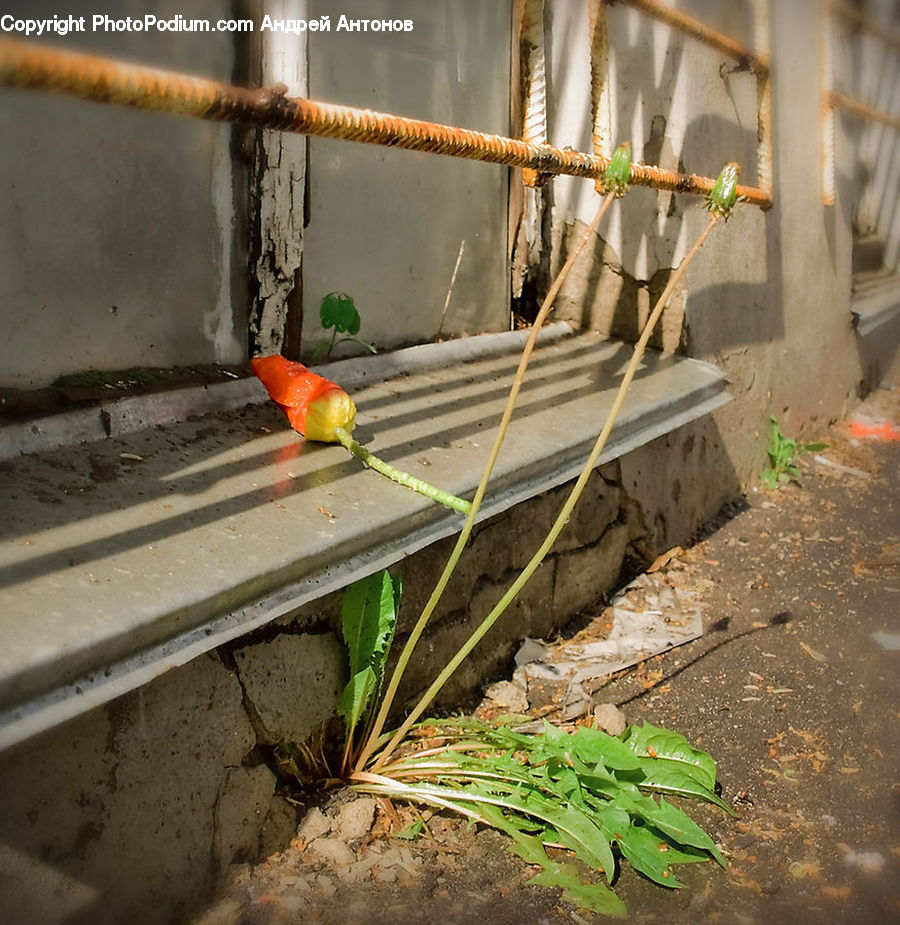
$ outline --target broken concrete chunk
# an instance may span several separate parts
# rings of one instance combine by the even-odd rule
[[[331,828],[331,822],[319,808],[313,807],[306,814],[301,822],[297,832],[298,837],[306,843],[309,843],[329,832]]]
[[[315,859],[324,861],[335,867],[348,867],[356,861],[356,855],[341,839],[329,837],[320,837],[311,842],[307,848],[307,853]]]
[[[515,683],[508,681],[500,681],[490,686],[485,692],[486,696],[494,703],[516,713],[524,713],[528,708],[528,703],[525,691]]]
[[[376,803],[374,799],[367,797],[363,797],[350,801],[341,806],[333,825],[334,837],[347,842],[352,842],[362,838],[370,831],[374,818]]]
[[[588,713],[591,707],[591,701],[590,697],[581,685],[573,682],[569,684],[566,691],[565,706],[562,715],[563,720],[568,722]]]
[[[515,656],[515,665],[522,666],[531,663],[545,660],[551,657],[554,648],[549,644],[543,643],[538,640],[526,637]]]
[[[196,919],[194,925],[238,925],[241,921],[245,906],[235,898],[224,898],[218,902],[204,913],[200,918]]]
[[[342,645],[333,633],[320,634],[282,635],[271,641],[246,646],[235,651],[235,659],[246,696],[252,703],[263,729],[256,729],[259,741],[264,744],[276,744],[282,741],[303,742],[314,728],[331,717],[345,680],[345,656]]]

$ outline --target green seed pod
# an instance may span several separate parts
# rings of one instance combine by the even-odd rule
[[[725,165],[720,173],[712,190],[707,198],[706,205],[707,210],[723,217],[727,220],[730,216],[737,200],[737,186],[740,173],[740,166],[735,162],[730,162]]]
[[[624,196],[627,191],[630,177],[630,170],[632,160],[630,142],[626,141],[617,148],[604,171],[602,178],[603,186],[606,192],[614,192],[617,197]]]

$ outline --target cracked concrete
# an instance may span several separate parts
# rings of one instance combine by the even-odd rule
[[[40,883],[53,880],[59,921],[163,923],[181,919],[208,896],[222,872],[235,862],[251,861],[286,844],[296,828],[295,810],[279,796],[272,747],[282,740],[302,741],[332,714],[346,672],[339,636],[340,594],[330,594],[233,643],[160,676],[142,688],[0,755],[0,782],[6,807],[0,817],[2,910],[5,922],[26,922]],[[637,561],[648,561],[668,544],[689,537],[737,484],[727,476],[712,482],[704,473],[729,471],[714,423],[704,418],[598,469],[554,550],[506,614],[443,691],[439,705],[448,709],[473,700],[484,684],[506,672],[523,636],[549,637],[581,610],[615,588]],[[400,690],[400,705],[425,687],[531,557],[571,487],[563,484],[480,524]],[[410,630],[454,543],[450,537],[405,558],[395,569],[405,582],[398,639]]]

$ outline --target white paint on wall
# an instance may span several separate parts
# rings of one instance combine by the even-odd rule
[[[225,144],[214,147],[212,165],[211,199],[216,230],[211,249],[218,249],[218,287],[214,306],[204,314],[203,331],[213,348],[214,362],[221,364],[239,364],[245,360],[247,349],[247,337],[243,325],[239,330],[234,323],[235,281],[232,276],[235,259],[235,217],[238,206],[236,202],[230,150]]]

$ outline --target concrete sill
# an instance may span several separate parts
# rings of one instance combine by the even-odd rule
[[[861,272],[854,275],[851,307],[857,332],[866,338],[900,314],[900,274],[890,272],[884,269]]]
[[[0,529],[0,747],[14,743],[144,684],[154,677],[456,531],[463,518],[365,469],[338,447],[307,444],[296,436],[255,382],[243,382],[225,395],[227,405],[241,389],[241,407],[172,422],[164,400],[125,420],[107,437],[93,433],[85,442],[12,457],[0,463],[9,499]],[[357,435],[374,453],[459,495],[472,497],[526,332],[515,332],[402,351],[385,357],[332,364],[326,373],[352,391],[360,409]],[[631,347],[579,334],[558,323],[547,330],[536,351],[481,519],[573,478],[596,437]],[[613,459],[715,409],[726,401],[724,375],[710,364],[651,353],[639,374],[601,463]],[[42,422],[45,432],[64,433],[64,423]]]

